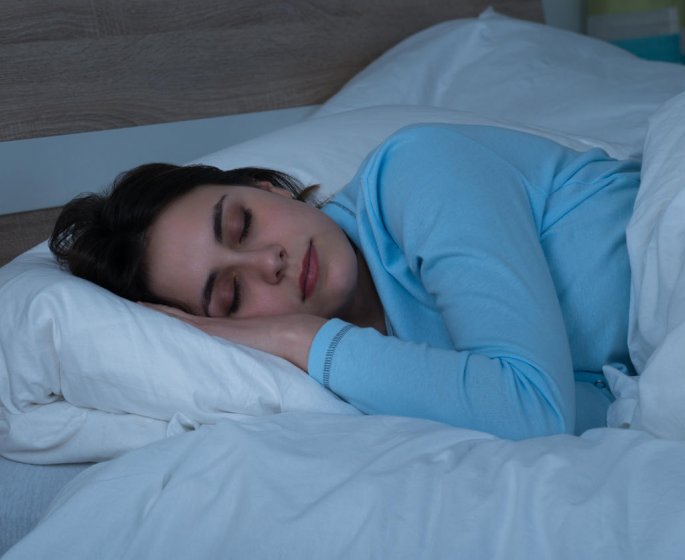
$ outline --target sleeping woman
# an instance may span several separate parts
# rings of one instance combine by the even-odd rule
[[[58,219],[50,248],[71,271],[133,301],[143,302],[211,334],[283,357],[363,412],[421,417],[516,439],[604,426],[611,396],[602,373],[603,364],[621,364],[632,373],[627,344],[630,275],[625,232],[639,185],[639,165],[632,161],[615,161],[597,148],[581,154],[534,135],[485,126],[418,125],[399,130],[368,156],[351,183],[321,207],[307,201],[312,191],[277,171],[249,168],[226,171],[206,166],[143,165],[119,176],[107,195],[92,194],[70,201]]]

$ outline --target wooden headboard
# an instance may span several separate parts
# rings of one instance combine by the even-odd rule
[[[312,0],[62,0],[2,0],[0,10],[0,141],[101,130],[322,103],[373,59],[408,35],[438,22],[459,17],[473,17],[490,5],[504,14],[536,21],[543,21],[541,0]],[[58,210],[48,210],[0,216],[0,266],[47,236]]]

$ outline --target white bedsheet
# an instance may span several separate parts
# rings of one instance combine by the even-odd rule
[[[685,443],[657,439],[641,431],[604,428],[586,432],[582,437],[554,436],[517,442],[421,420],[380,416],[368,417],[286,412],[278,415],[230,420],[161,441],[85,471],[68,485],[39,526],[7,554],[6,560],[47,558],[98,559],[242,558],[351,559],[363,558],[583,559],[681,559],[685,550]]]

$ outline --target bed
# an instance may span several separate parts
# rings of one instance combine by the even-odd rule
[[[685,310],[681,222],[685,168],[685,67],[641,60],[609,44],[544,26],[540,2],[235,2],[228,11],[221,2],[174,3],[177,10],[102,1],[92,11],[74,1],[69,11],[31,16],[52,18],[49,33],[68,40],[91,19],[110,28],[93,44],[67,41],[44,78],[69,96],[29,94],[24,80],[0,90],[15,101],[8,106],[6,140],[316,104],[316,112],[302,122],[192,160],[227,168],[250,165],[281,169],[308,183],[321,183],[322,197],[332,194],[348,181],[365,155],[393,131],[416,122],[487,124],[534,132],[579,150],[601,147],[614,157],[642,159],[642,185],[628,233],[632,271],[630,350],[640,376],[632,379],[609,367],[605,371],[615,397],[604,428],[517,442],[419,419],[362,415],[282,360],[207,336],[179,322],[117,298],[58,269],[44,244],[57,208],[0,216],[4,265],[0,270],[0,497],[0,550],[9,558],[312,558],[680,558],[685,547],[685,385],[683,381]],[[60,44],[37,41],[15,50],[17,68]],[[253,37],[268,36],[270,48]]]

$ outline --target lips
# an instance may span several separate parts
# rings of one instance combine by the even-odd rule
[[[315,289],[318,278],[319,266],[317,253],[314,245],[310,242],[309,247],[302,261],[302,267],[299,279],[300,289],[301,287],[302,302],[309,298]]]

